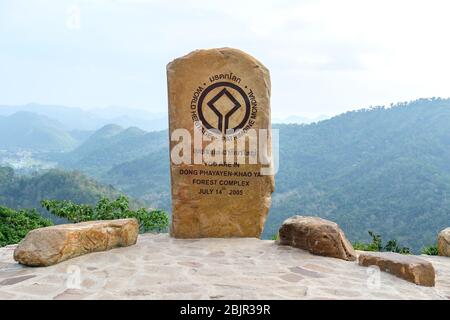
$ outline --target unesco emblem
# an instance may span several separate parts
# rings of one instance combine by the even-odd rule
[[[203,86],[199,86],[193,94],[191,102],[191,112],[194,123],[204,131],[209,131],[215,134],[219,132],[224,136],[235,136],[240,132],[245,132],[252,127],[255,121],[257,112],[257,102],[253,91],[247,86],[240,87],[241,79],[231,73],[212,76],[209,78],[210,84],[203,83]],[[232,80],[230,81],[221,81],[223,80]]]

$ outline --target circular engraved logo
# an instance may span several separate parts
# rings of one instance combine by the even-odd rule
[[[232,83],[226,82],[218,82],[211,85],[205,89],[199,98],[197,108],[199,118],[203,125],[208,129],[216,129],[221,132],[226,134],[227,130],[231,129],[235,132],[244,127],[248,120],[250,115],[250,102],[245,92],[238,86]]]
[[[246,131],[251,128],[255,120],[257,109],[255,97],[252,90],[245,86],[246,91],[240,86],[241,78],[231,78],[238,79],[233,82],[229,81],[221,81],[220,75],[210,77],[211,84],[207,86],[204,82],[194,93],[191,105],[192,120],[205,130],[216,133],[219,132],[225,136],[233,136],[242,131]]]

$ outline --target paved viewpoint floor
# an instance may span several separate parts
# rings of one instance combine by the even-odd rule
[[[222,239],[176,240],[165,234],[155,235],[146,234],[140,236],[135,246],[86,255],[47,268],[32,268],[19,265],[12,258],[14,245],[0,249],[0,299],[450,299],[450,258],[440,257],[423,257],[433,263],[437,273],[436,287],[430,288],[418,286],[377,270],[358,266],[356,262],[348,262],[332,258],[314,256],[299,249],[277,245],[273,242],[254,239]]]

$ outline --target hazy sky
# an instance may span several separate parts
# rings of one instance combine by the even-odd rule
[[[291,115],[314,116],[322,114],[332,115],[351,109],[434,96],[450,97],[450,1],[391,1],[332,0],[328,1],[263,1],[229,0],[225,1],[107,0],[66,1],[58,0],[0,0],[0,104],[24,104],[30,102],[75,106],[87,108],[115,105],[143,108],[156,112],[166,111],[167,103],[165,65],[170,61],[195,49],[227,46],[239,48],[255,56],[270,69],[272,80],[272,114],[277,117]]]

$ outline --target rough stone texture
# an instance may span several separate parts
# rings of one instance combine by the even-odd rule
[[[22,264],[32,266],[48,266],[88,253],[108,250],[117,247],[135,245],[138,236],[139,228],[137,219],[117,219],[119,220],[95,221],[85,222],[81,223],[60,225],[36,229],[29,232],[25,238],[18,245],[14,252],[14,259]]]
[[[358,260],[360,266],[378,266],[380,270],[388,272],[398,277],[421,286],[428,286],[430,287],[435,285],[435,271],[431,263],[417,257],[390,252],[375,252],[371,253],[360,253]]]
[[[243,128],[268,129],[270,139],[270,82],[269,71],[256,59],[239,50],[228,48],[197,50],[168,64],[167,69],[169,104],[169,130],[171,134],[178,129],[186,129],[194,137],[194,128],[203,128],[209,135],[212,129],[220,129],[222,135],[226,135],[225,128],[236,128],[236,134],[244,132]],[[271,202],[271,194],[274,189],[274,175],[257,176],[261,168],[269,166],[262,164],[249,164],[249,156],[245,156],[245,163],[236,167],[229,163],[219,166],[208,163],[190,164],[175,164],[171,160],[172,214],[171,235],[178,238],[225,237],[257,237],[261,235]],[[191,160],[199,146],[194,146],[192,137],[191,152]],[[251,176],[235,176],[235,172],[242,173],[251,172]],[[222,119],[212,110],[211,102],[223,117]],[[233,98],[239,103],[239,107],[233,111]],[[219,185],[229,181],[242,185]],[[171,141],[171,150],[180,142]],[[228,122],[224,120],[228,113],[232,113]],[[271,144],[269,143],[269,159],[271,163]],[[204,149],[211,141],[203,141]],[[198,179],[202,183],[194,183],[194,179]],[[245,117],[248,109],[250,118]],[[225,89],[229,96],[222,94]]]
[[[423,260],[431,261],[436,269],[436,287],[418,286],[384,272],[378,272],[379,281],[369,281],[373,274],[371,268],[362,267],[355,262],[313,255],[303,250],[286,246],[278,246],[273,241],[248,238],[187,240],[170,238],[167,234],[151,235],[139,235],[137,245],[84,255],[46,268],[29,268],[13,261],[14,246],[0,248],[0,281],[5,281],[6,285],[0,284],[0,299],[446,299],[450,298],[450,258],[421,256]]]
[[[438,238],[438,252],[440,256],[445,256],[450,257],[450,228],[446,228],[439,233]]]
[[[350,261],[356,260],[356,254],[352,246],[336,223],[318,217],[302,216],[294,216],[284,221],[279,230],[278,242],[282,245],[288,245],[309,251],[314,254],[319,255],[337,258]]]

